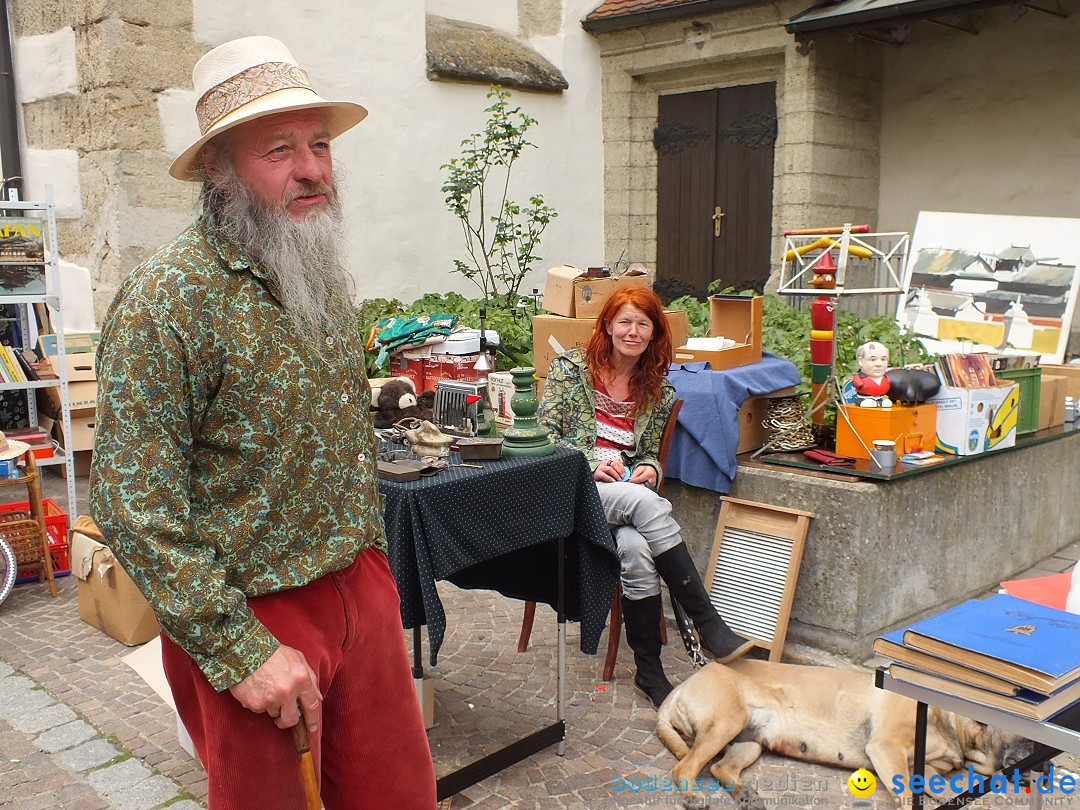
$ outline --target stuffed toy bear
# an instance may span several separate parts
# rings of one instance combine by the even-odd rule
[[[383,382],[381,386],[372,385],[372,406],[377,409],[373,419],[375,428],[388,428],[404,418],[431,419],[434,396],[434,392],[426,392],[417,398],[411,379],[403,378],[393,378]]]

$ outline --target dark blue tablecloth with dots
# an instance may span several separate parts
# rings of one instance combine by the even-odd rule
[[[560,448],[547,457],[483,461],[483,469],[455,467],[407,484],[380,480],[380,489],[384,496],[389,563],[398,585],[404,628],[427,624],[431,666],[436,664],[447,620],[434,583],[444,579],[462,588],[493,589],[511,598],[557,604],[557,539],[564,538],[565,580],[565,614],[570,621],[580,621],[580,649],[594,655],[606,622],[619,573],[617,553],[588,463],[580,452]]]

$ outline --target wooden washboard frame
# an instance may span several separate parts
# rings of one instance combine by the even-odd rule
[[[769,649],[769,661],[780,661],[811,514],[804,511],[757,503],[724,496],[709,563],[705,586],[713,604],[731,628],[760,647]]]

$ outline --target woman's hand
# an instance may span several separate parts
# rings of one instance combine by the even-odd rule
[[[642,484],[651,488],[655,488],[657,481],[657,472],[655,468],[647,464],[641,464],[633,469],[632,473],[629,480],[632,483]]]
[[[625,471],[625,467],[621,461],[603,461],[594,472],[594,479],[601,482],[611,482],[622,481]]]

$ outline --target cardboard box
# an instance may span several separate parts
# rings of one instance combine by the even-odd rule
[[[1067,396],[1076,399],[1080,399],[1080,365],[1064,365],[1042,364],[1043,375],[1049,375],[1063,377],[1065,381],[1062,396]]]
[[[1047,374],[1045,367],[1041,379],[1039,420],[1038,429],[1041,430],[1065,424],[1065,392],[1068,382],[1068,377]]]
[[[863,407],[853,404],[843,404],[839,406],[848,419],[838,412],[836,422],[836,454],[868,460],[873,440],[884,440],[895,441],[897,454],[914,451],[917,446],[925,450],[931,450],[936,437],[940,432],[940,418],[937,405],[929,403],[912,406],[894,404],[891,408]]]
[[[391,355],[389,366],[389,374],[393,377],[406,377],[412,381],[415,391],[419,393],[425,391],[424,360],[416,358],[410,359],[405,352]]]
[[[78,531],[72,531],[70,556],[74,574],[77,578],[77,596],[79,617],[85,622],[101,630],[113,638],[129,646],[145,643],[156,636],[159,632],[157,620],[143,595],[124,571],[107,546]]]
[[[419,391],[435,391],[439,380],[453,380],[467,382],[479,382],[486,378],[489,372],[477,371],[474,367],[479,358],[479,353],[463,355],[445,354],[433,354],[423,361],[423,387]],[[489,360],[493,369],[496,367],[496,359],[492,352],[488,352]]]
[[[721,370],[760,362],[762,355],[762,319],[763,305],[761,296],[710,295],[710,321],[708,337],[725,337],[736,341],[738,345],[720,351],[691,350],[685,347],[685,342],[676,344],[675,363],[708,362],[713,370]]]
[[[590,278],[579,268],[563,265],[549,269],[546,276],[543,305],[548,312],[566,317],[587,318],[594,318],[598,316],[606,299],[617,287],[628,284],[649,285],[648,275],[644,273],[603,278]]]
[[[177,735],[179,746],[193,758],[197,758],[190,736],[176,711],[175,702],[163,668],[160,635],[140,647],[125,655],[121,660],[135,671],[169,707],[176,716]]]
[[[762,425],[767,414],[769,406],[772,400],[763,396],[751,396],[744,401],[737,414],[739,437],[736,453],[740,454],[756,450],[763,446],[768,440],[771,432]],[[795,390],[794,386],[773,392],[771,394],[793,394]]]
[[[559,353],[584,346],[591,337],[596,322],[596,318],[569,318],[553,315],[538,315],[533,317],[533,332],[534,366],[539,377],[546,378],[552,361]],[[689,324],[687,314],[681,311],[666,311],[665,316],[672,335],[672,346],[678,346],[685,342],[689,332]],[[553,340],[560,348],[556,349]]]
[[[957,388],[945,386],[929,401],[938,405],[936,452],[960,455],[973,455],[992,449],[999,449],[1015,445],[1019,405],[1019,388],[1015,383],[1008,382],[985,388]]]

